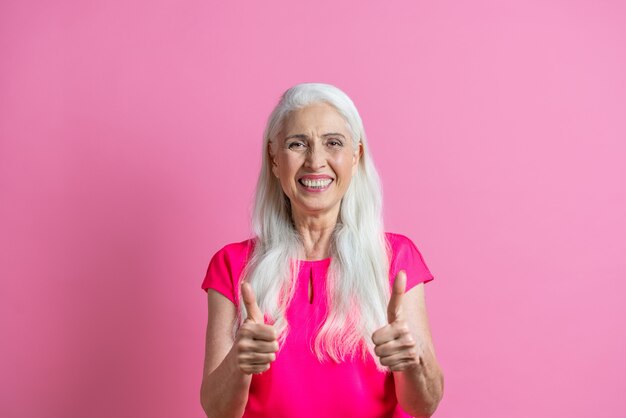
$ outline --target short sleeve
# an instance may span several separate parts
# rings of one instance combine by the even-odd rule
[[[250,251],[250,240],[227,245],[215,253],[209,263],[206,274],[201,287],[208,292],[208,289],[212,289],[223,295],[236,305],[238,305],[239,295],[239,282]]]
[[[421,283],[426,283],[433,280],[434,276],[430,271],[425,262],[422,255],[414,243],[408,237],[399,234],[387,233],[386,237],[389,244],[391,252],[390,271],[390,283],[392,284],[398,271],[404,270],[407,276],[406,291]]]

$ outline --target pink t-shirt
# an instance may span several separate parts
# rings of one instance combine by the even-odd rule
[[[331,361],[320,363],[311,350],[310,341],[326,313],[326,298],[318,294],[324,284],[330,259],[311,261],[301,261],[297,285],[294,296],[286,314],[290,329],[284,344],[268,371],[253,375],[244,417],[257,418],[326,417],[393,418],[410,416],[400,409],[395,394],[393,374],[378,371],[371,356],[365,361],[358,359],[337,364]],[[202,284],[203,289],[214,289],[238,306],[241,273],[251,253],[253,240],[226,245],[213,256]],[[406,292],[420,283],[427,282],[434,279],[417,248],[409,238],[399,234],[385,233],[392,252],[390,267],[390,286],[398,271],[405,270],[407,277]],[[309,301],[308,285],[312,278],[314,300]]]

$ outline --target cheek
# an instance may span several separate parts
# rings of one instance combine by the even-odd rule
[[[335,166],[336,168],[342,176],[350,178],[356,171],[354,156],[349,153],[347,154],[343,154],[337,157],[335,161]]]
[[[282,184],[289,184],[295,181],[295,176],[298,170],[299,165],[296,158],[286,158],[283,156],[278,162],[278,167],[274,166],[274,171],[277,176],[280,180]]]

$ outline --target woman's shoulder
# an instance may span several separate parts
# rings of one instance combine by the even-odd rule
[[[389,232],[385,232],[385,237],[388,244],[393,252],[410,247],[417,247],[414,243],[410,238],[405,235],[399,233]]]
[[[254,246],[254,239],[247,239],[242,241],[229,243],[225,245],[220,249],[216,252],[214,256],[220,256],[223,258],[234,260],[240,260],[245,261],[249,255],[252,251]]]
[[[390,277],[395,277],[398,271],[405,270],[410,281],[413,278],[419,282],[427,282],[434,278],[427,265],[422,254],[413,241],[405,235],[397,233],[386,232],[385,235],[389,248],[390,254]]]
[[[245,267],[253,251],[255,240],[253,239],[247,239],[242,241],[229,243],[220,248],[213,256],[211,262],[227,266],[229,270],[239,272]]]
[[[225,245],[214,254],[210,262],[204,279],[201,287],[206,290],[210,288],[218,291],[235,303],[238,296],[238,283],[241,275],[254,247],[254,239],[248,239],[243,241],[230,243]]]

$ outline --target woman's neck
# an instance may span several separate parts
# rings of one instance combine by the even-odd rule
[[[315,260],[324,259],[330,257],[330,248],[331,238],[337,222],[337,218],[336,214],[331,215],[313,216],[297,216],[294,212],[293,216],[295,228],[301,237],[304,249],[303,259],[308,260]]]

